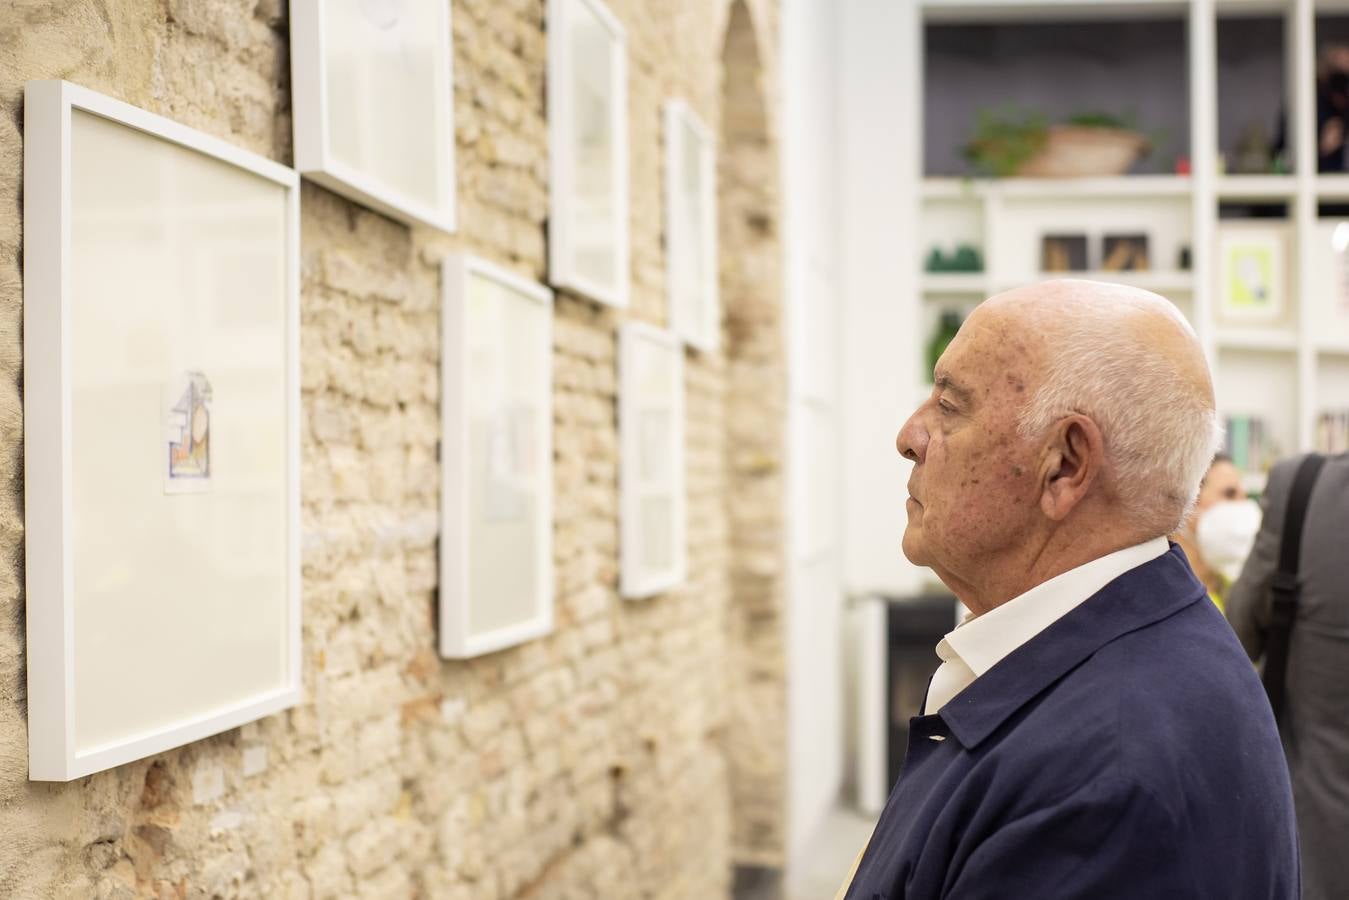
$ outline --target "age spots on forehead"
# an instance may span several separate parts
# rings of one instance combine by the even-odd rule
[[[1011,389],[1017,393],[1023,393],[1025,390],[1025,381],[1012,373],[1007,373],[1005,376],[1006,383]]]

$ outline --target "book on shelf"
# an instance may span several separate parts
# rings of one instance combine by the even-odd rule
[[[1262,472],[1267,470],[1277,456],[1277,449],[1270,437],[1265,421],[1260,417],[1241,415],[1226,416],[1225,423],[1226,442],[1223,450],[1241,472]]]
[[[1315,433],[1315,447],[1317,452],[1333,454],[1349,451],[1349,409],[1323,412],[1318,418]]]

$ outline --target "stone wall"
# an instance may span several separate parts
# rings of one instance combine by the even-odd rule
[[[287,163],[291,161],[287,19],[282,0],[19,0],[0,9],[0,559],[0,897],[716,898],[729,891],[732,854],[780,859],[780,836],[767,827],[732,841],[733,805],[781,810],[781,740],[742,743],[727,736],[752,730],[756,704],[744,704],[736,661],[759,645],[737,630],[733,586],[765,565],[762,541],[780,529],[780,489],[739,491],[735,398],[746,386],[726,352],[687,358],[690,582],[668,595],[637,603],[617,598],[616,327],[626,318],[665,323],[660,103],[679,94],[713,127],[722,121],[722,59],[730,7],[726,0],[614,0],[630,41],[632,307],[618,312],[559,295],[555,329],[557,627],[549,637],[469,662],[442,662],[435,653],[438,397],[438,264],[445,252],[465,247],[536,279],[545,276],[547,193],[544,0],[454,0],[460,231],[451,238],[399,225],[306,183],[302,192],[304,700],[296,709],[179,749],[67,784],[31,784],[26,778],[22,456],[22,84],[29,78],[67,78]],[[755,0],[737,12],[751,21],[765,148],[772,150],[776,17],[771,0]],[[758,367],[781,367],[775,316],[729,310],[741,331],[726,346],[753,346]],[[730,784],[748,753],[778,755],[777,770],[746,792]],[[781,699],[780,635],[776,653],[753,667],[771,705]],[[756,293],[765,310],[777,303],[774,274]],[[732,526],[758,522],[749,539],[732,541]],[[727,235],[722,252],[734,259],[740,238]]]
[[[777,180],[760,174],[778,171],[777,147],[770,138],[762,67],[749,8],[739,3],[732,8],[723,49],[724,88],[721,127],[719,233],[724,246],[736,248],[720,258],[725,319],[730,447],[727,476],[732,540],[732,579],[728,622],[733,708],[728,727],[733,805],[734,856],[738,865],[771,871],[783,868],[788,814],[784,789],[787,733],[786,662],[784,497],[787,399],[779,238],[781,219]]]

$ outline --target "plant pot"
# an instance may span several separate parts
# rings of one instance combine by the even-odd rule
[[[1017,170],[1017,175],[1025,177],[1075,177],[1112,176],[1124,174],[1149,147],[1147,139],[1138,133],[1123,129],[1061,125],[1049,127],[1043,147]]]

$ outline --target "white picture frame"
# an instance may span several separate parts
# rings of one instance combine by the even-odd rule
[[[685,469],[685,434],[684,361],[682,341],[673,332],[642,323],[627,323],[620,332],[619,428],[620,432],[620,594],[629,599],[645,598],[665,592],[685,582],[687,571]]]
[[[629,163],[627,47],[626,30],[601,0],[548,0],[547,22],[550,201],[549,234],[549,282],[554,286],[608,306],[627,307],[629,300]]]
[[[1287,268],[1288,248],[1288,232],[1286,226],[1257,223],[1220,222],[1218,230],[1218,298],[1217,317],[1220,323],[1231,325],[1277,324],[1286,318],[1288,283]]]
[[[667,297],[671,329],[692,347],[703,352],[714,352],[719,344],[720,322],[716,187],[716,147],[714,135],[683,100],[667,100],[664,116],[665,136],[665,212]]]
[[[290,5],[290,24],[295,166],[301,175],[351,200],[408,225],[426,225],[448,233],[456,230],[456,187],[451,0],[420,0],[410,4],[387,0],[298,0]]]
[[[512,646],[552,631],[554,617],[552,395],[552,291],[482,258],[458,254],[445,258],[442,268],[442,473],[439,612],[441,656],[465,659]]]
[[[209,135],[64,81],[30,81],[25,90],[24,316],[26,584],[30,779],[64,782],[197,740],[293,706],[301,697],[299,261],[299,192],[296,172]]]

